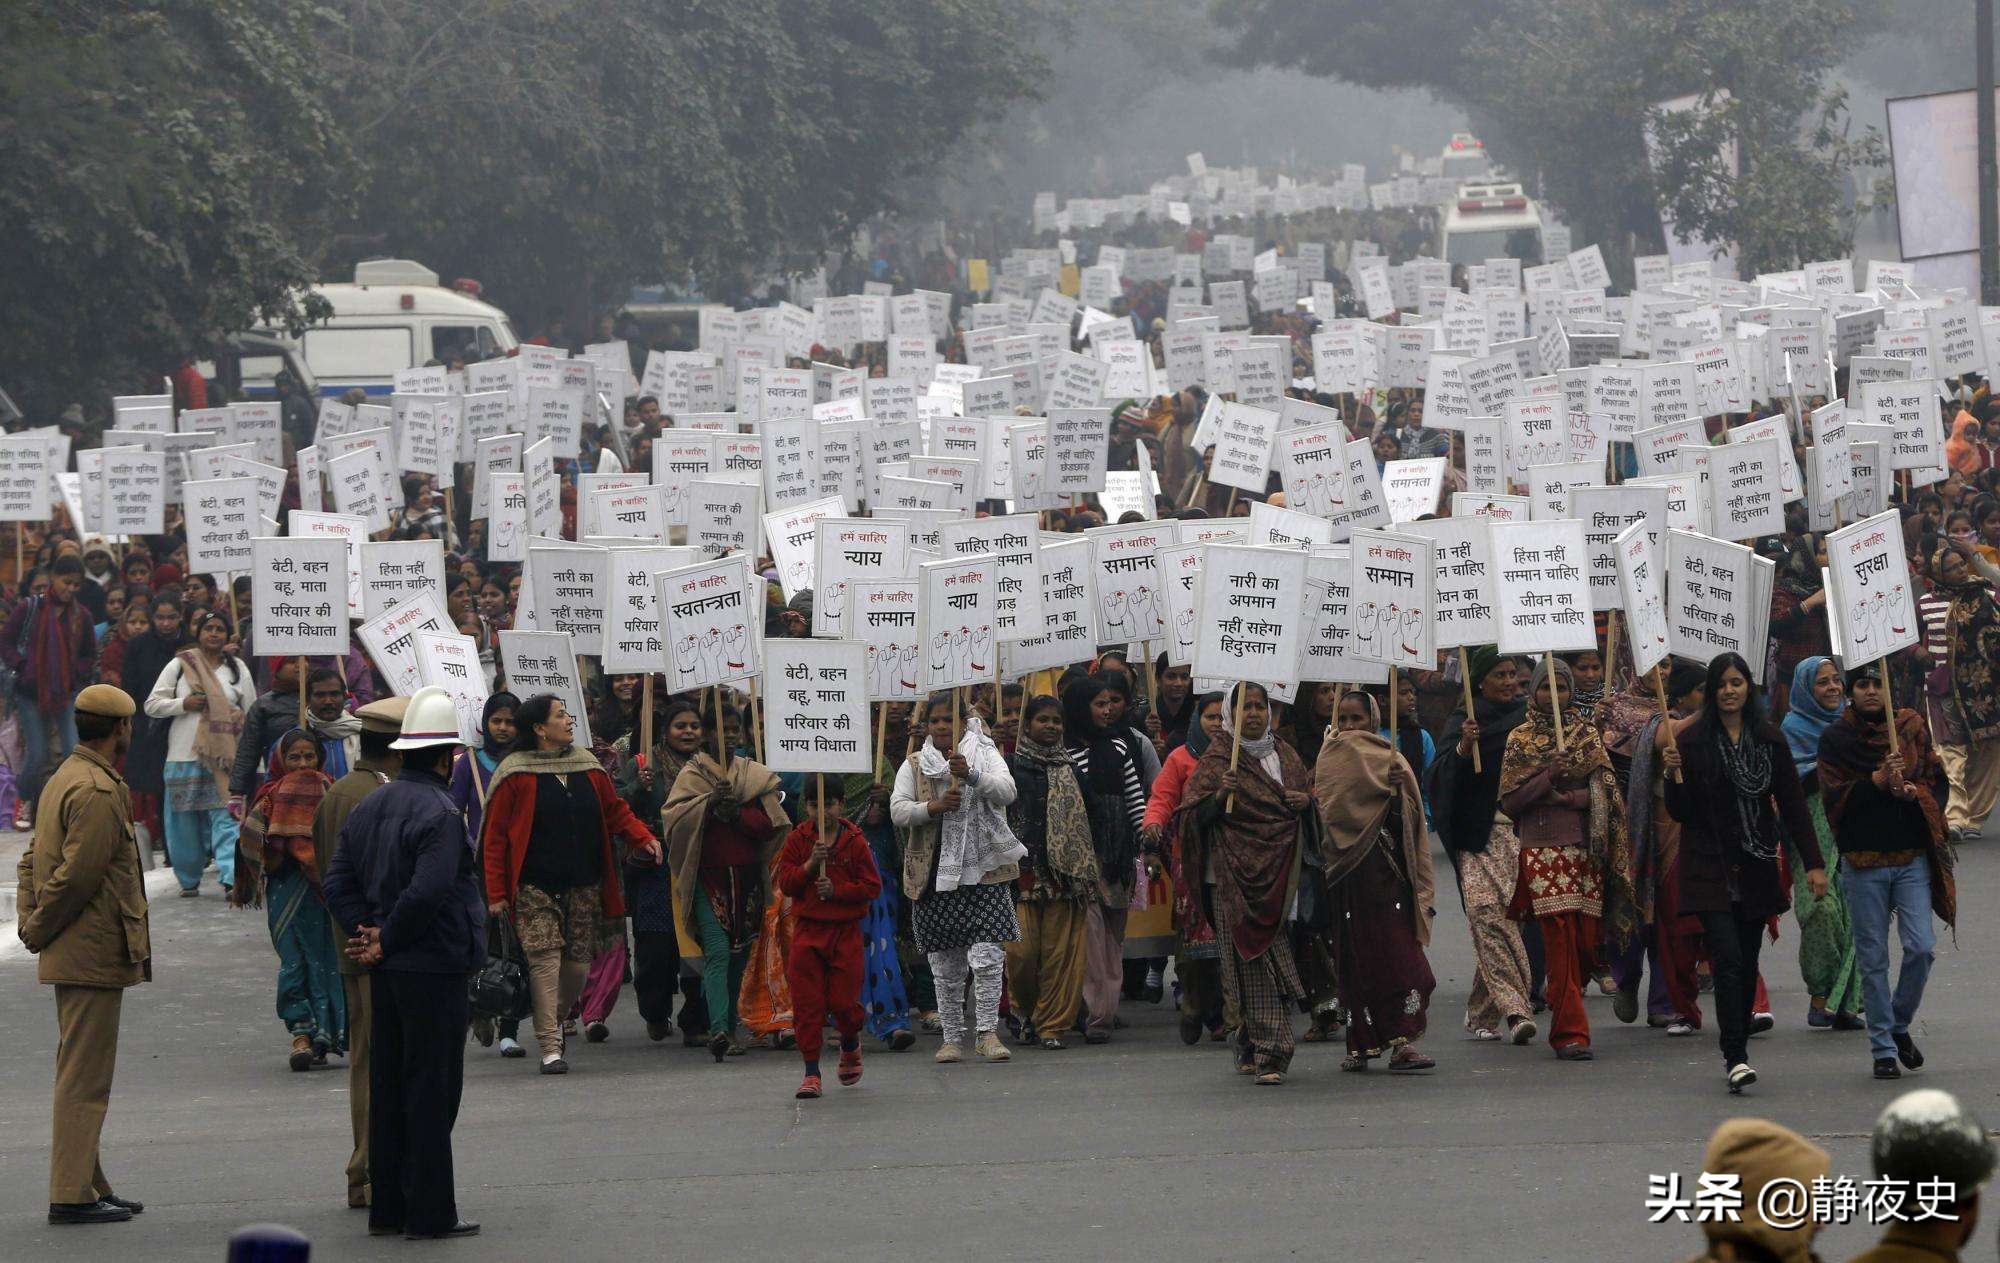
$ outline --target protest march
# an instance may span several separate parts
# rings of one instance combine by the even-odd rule
[[[588,1079],[606,1041],[650,1040],[707,1067],[788,1065],[768,1093],[803,1103],[931,1070],[1097,1056],[1130,1040],[1132,1014],[1164,1005],[1188,1049],[1223,1045],[1202,1082],[1338,1093],[1347,1075],[1463,1076],[1482,1042],[1551,1076],[1598,1057],[1607,1025],[1644,1024],[1658,1073],[1694,1096],[1782,1085],[1802,1031],[1843,1039],[1857,1082],[1917,1072],[1925,980],[1950,978],[1958,847],[1977,844],[2000,795],[2000,399],[2000,310],[1898,263],[1837,257],[1741,278],[1725,262],[1642,255],[1615,276],[1598,244],[1447,262],[1416,227],[1433,175],[1348,169],[1277,179],[1189,155],[1186,167],[1122,197],[1036,196],[1018,236],[981,259],[882,232],[870,267],[815,267],[753,306],[702,305],[672,342],[613,311],[590,340],[452,345],[374,388],[235,396],[190,373],[133,383],[97,433],[25,416],[0,441],[1,553],[12,557],[0,651],[14,718],[0,803],[36,846],[21,862],[20,933],[60,992],[128,985],[175,954],[128,895],[116,976],[51,969],[63,894],[42,844],[100,819],[179,894],[257,915],[277,1013],[240,1011],[290,1071],[351,1082],[352,1154],[301,1159],[295,1177],[368,1210],[370,1231],[461,1236],[448,1148],[466,1059]],[[51,1219],[130,1219],[108,1183],[59,1101]],[[1430,947],[1439,921],[1462,922],[1474,972],[1442,993]],[[62,999],[64,1048],[118,1018]]]

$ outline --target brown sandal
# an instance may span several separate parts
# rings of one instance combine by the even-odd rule
[[[1257,1074],[1254,1081],[1256,1086],[1281,1086],[1285,1081],[1285,1076],[1283,1072],[1274,1070],[1270,1070]]]

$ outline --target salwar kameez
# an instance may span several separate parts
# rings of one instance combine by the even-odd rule
[[[1795,865],[1793,905],[1801,931],[1799,955],[1802,976],[1810,997],[1823,998],[1827,1014],[1857,1014],[1863,1007],[1861,975],[1857,965],[1854,931],[1838,864],[1827,867],[1827,895],[1816,900],[1811,896],[1803,866]],[[1822,855],[1833,853],[1832,838],[1821,795],[1815,790],[1806,799]]]
[[[169,859],[182,890],[196,889],[209,862],[216,864],[221,885],[234,886],[236,879],[236,847],[240,824],[230,816],[212,773],[196,761],[168,762],[163,773],[166,790],[163,810]]]
[[[269,934],[280,961],[276,995],[277,1013],[293,1036],[305,1035],[318,1047],[344,1055],[348,1046],[345,990],[340,977],[332,922],[320,892],[298,863],[288,863],[266,879],[265,896]]]
[[[862,919],[864,969],[861,994],[867,1032],[879,1039],[888,1040],[896,1031],[909,1029],[908,1013],[911,1005],[898,946],[898,923],[901,898],[897,882],[886,879]],[[863,834],[868,838],[879,873],[892,874],[900,870],[900,857],[894,854],[894,830],[887,825],[863,826]]]

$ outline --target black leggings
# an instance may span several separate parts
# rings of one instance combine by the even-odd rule
[[[1762,919],[1743,919],[1736,909],[1699,913],[1709,952],[1714,983],[1714,998],[1721,1051],[1726,1067],[1748,1062],[1747,1047],[1764,926]]]

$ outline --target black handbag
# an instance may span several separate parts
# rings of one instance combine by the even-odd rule
[[[518,1021],[528,1016],[532,1010],[526,958],[514,933],[510,917],[504,915],[493,919],[492,929],[496,939],[486,961],[471,977],[469,984],[469,1005],[472,1017],[506,1021]]]

